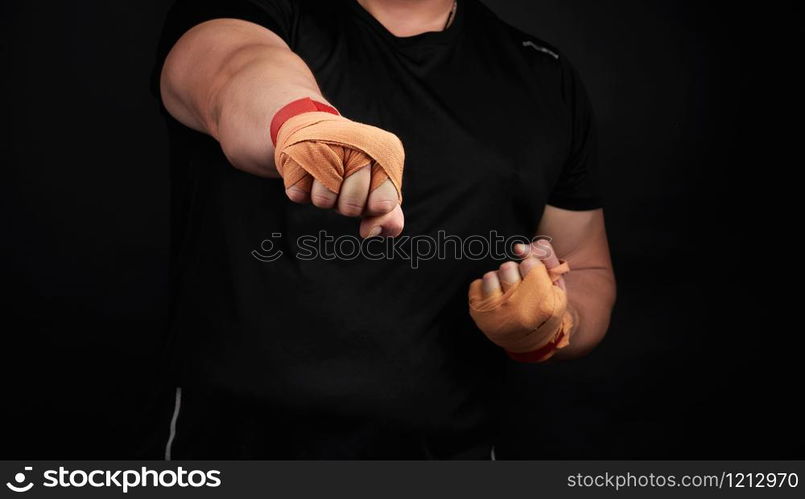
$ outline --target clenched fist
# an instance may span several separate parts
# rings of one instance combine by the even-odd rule
[[[286,106],[291,112],[281,111],[276,114],[283,123],[276,128],[275,165],[284,182],[287,194],[291,200],[302,203],[309,202],[320,208],[334,208],[345,216],[365,216],[360,233],[365,236],[384,235],[398,235],[402,229],[403,218],[400,206],[404,151],[401,141],[393,134],[376,127],[351,121],[341,116],[334,110],[323,112],[315,109],[292,115],[294,105],[304,110],[307,103],[297,101]]]
[[[567,309],[567,299],[561,275],[569,270],[567,263],[558,261],[549,243],[541,240],[531,245],[518,248],[518,253],[525,258],[519,263],[512,261],[502,264],[499,270],[490,272],[470,284],[469,303],[470,314],[478,327],[492,342],[505,349],[510,356],[516,360],[531,362],[541,362],[551,357],[557,349],[562,348],[568,344],[573,324],[572,316]]]

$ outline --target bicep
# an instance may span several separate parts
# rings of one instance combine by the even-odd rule
[[[289,49],[287,43],[277,34],[265,27],[249,21],[238,19],[221,18],[206,21],[193,26],[180,36],[168,53],[163,70],[167,67],[179,66],[185,69],[191,69],[193,64],[202,64],[226,60],[232,53],[246,46],[256,45],[260,46]]]
[[[255,47],[291,51],[284,40],[267,28],[248,21],[235,19],[213,19],[192,27],[179,38],[167,54],[160,78],[160,93],[166,109],[180,121],[188,125],[199,121],[199,117],[194,115],[193,110],[202,107],[215,91],[216,83],[221,81],[225,76],[225,67],[232,71],[233,62],[237,62],[238,54],[247,49]]]
[[[538,228],[538,235],[551,237],[551,243],[559,258],[568,260],[572,269],[597,268],[611,270],[612,266],[605,225],[603,209],[577,211],[562,209],[547,204]]]
[[[295,5],[288,0],[262,0],[258,3],[251,0],[177,0],[168,12],[160,37],[157,50],[157,75],[181,76],[180,70],[197,74],[195,63],[204,63],[211,59],[220,59],[239,46],[254,43],[287,48],[286,44],[291,38],[290,33],[296,14]],[[177,71],[164,71],[166,67]]]

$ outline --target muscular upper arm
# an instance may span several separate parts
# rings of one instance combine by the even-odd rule
[[[160,91],[163,102],[169,113],[182,123],[197,130],[210,133],[209,117],[200,111],[209,109],[216,92],[226,80],[229,73],[239,70],[239,56],[257,47],[268,50],[291,51],[282,38],[268,29],[255,23],[237,19],[214,19],[196,25],[183,34],[172,47],[165,60],[160,77]],[[249,61],[250,57],[242,57],[244,64]]]
[[[595,268],[612,271],[612,266],[608,244],[603,213],[603,209],[579,211],[566,210],[547,205],[538,228],[538,234],[551,237],[551,243],[560,259],[567,259],[573,269]]]

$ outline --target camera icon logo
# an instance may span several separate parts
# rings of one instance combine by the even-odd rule
[[[34,482],[30,482],[24,485],[22,485],[26,480],[25,473],[19,472],[15,474],[14,479],[15,483],[7,482],[6,485],[9,489],[15,492],[27,492],[34,486]],[[27,466],[23,468],[26,471],[32,471],[33,468],[31,466]]]

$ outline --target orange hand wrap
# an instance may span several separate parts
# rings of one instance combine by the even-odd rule
[[[503,348],[516,360],[527,362],[541,362],[551,357],[557,349],[565,347],[568,343],[573,324],[572,316],[567,310],[567,298],[565,292],[554,284],[570,268],[565,261],[549,270],[543,265],[534,266],[523,280],[513,286],[504,293],[484,298],[482,291],[482,280],[478,279],[472,282],[469,292],[469,302],[470,314],[476,324],[492,342]]]
[[[351,121],[341,116],[325,112],[306,112],[289,118],[278,131],[275,153],[275,163],[278,171],[283,178],[286,189],[296,185],[309,193],[314,178],[334,193],[338,193],[344,179],[366,165],[371,165],[371,191],[389,178],[397,191],[398,199],[402,201],[401,189],[404,159],[404,151],[401,141],[393,134],[376,127]]]

